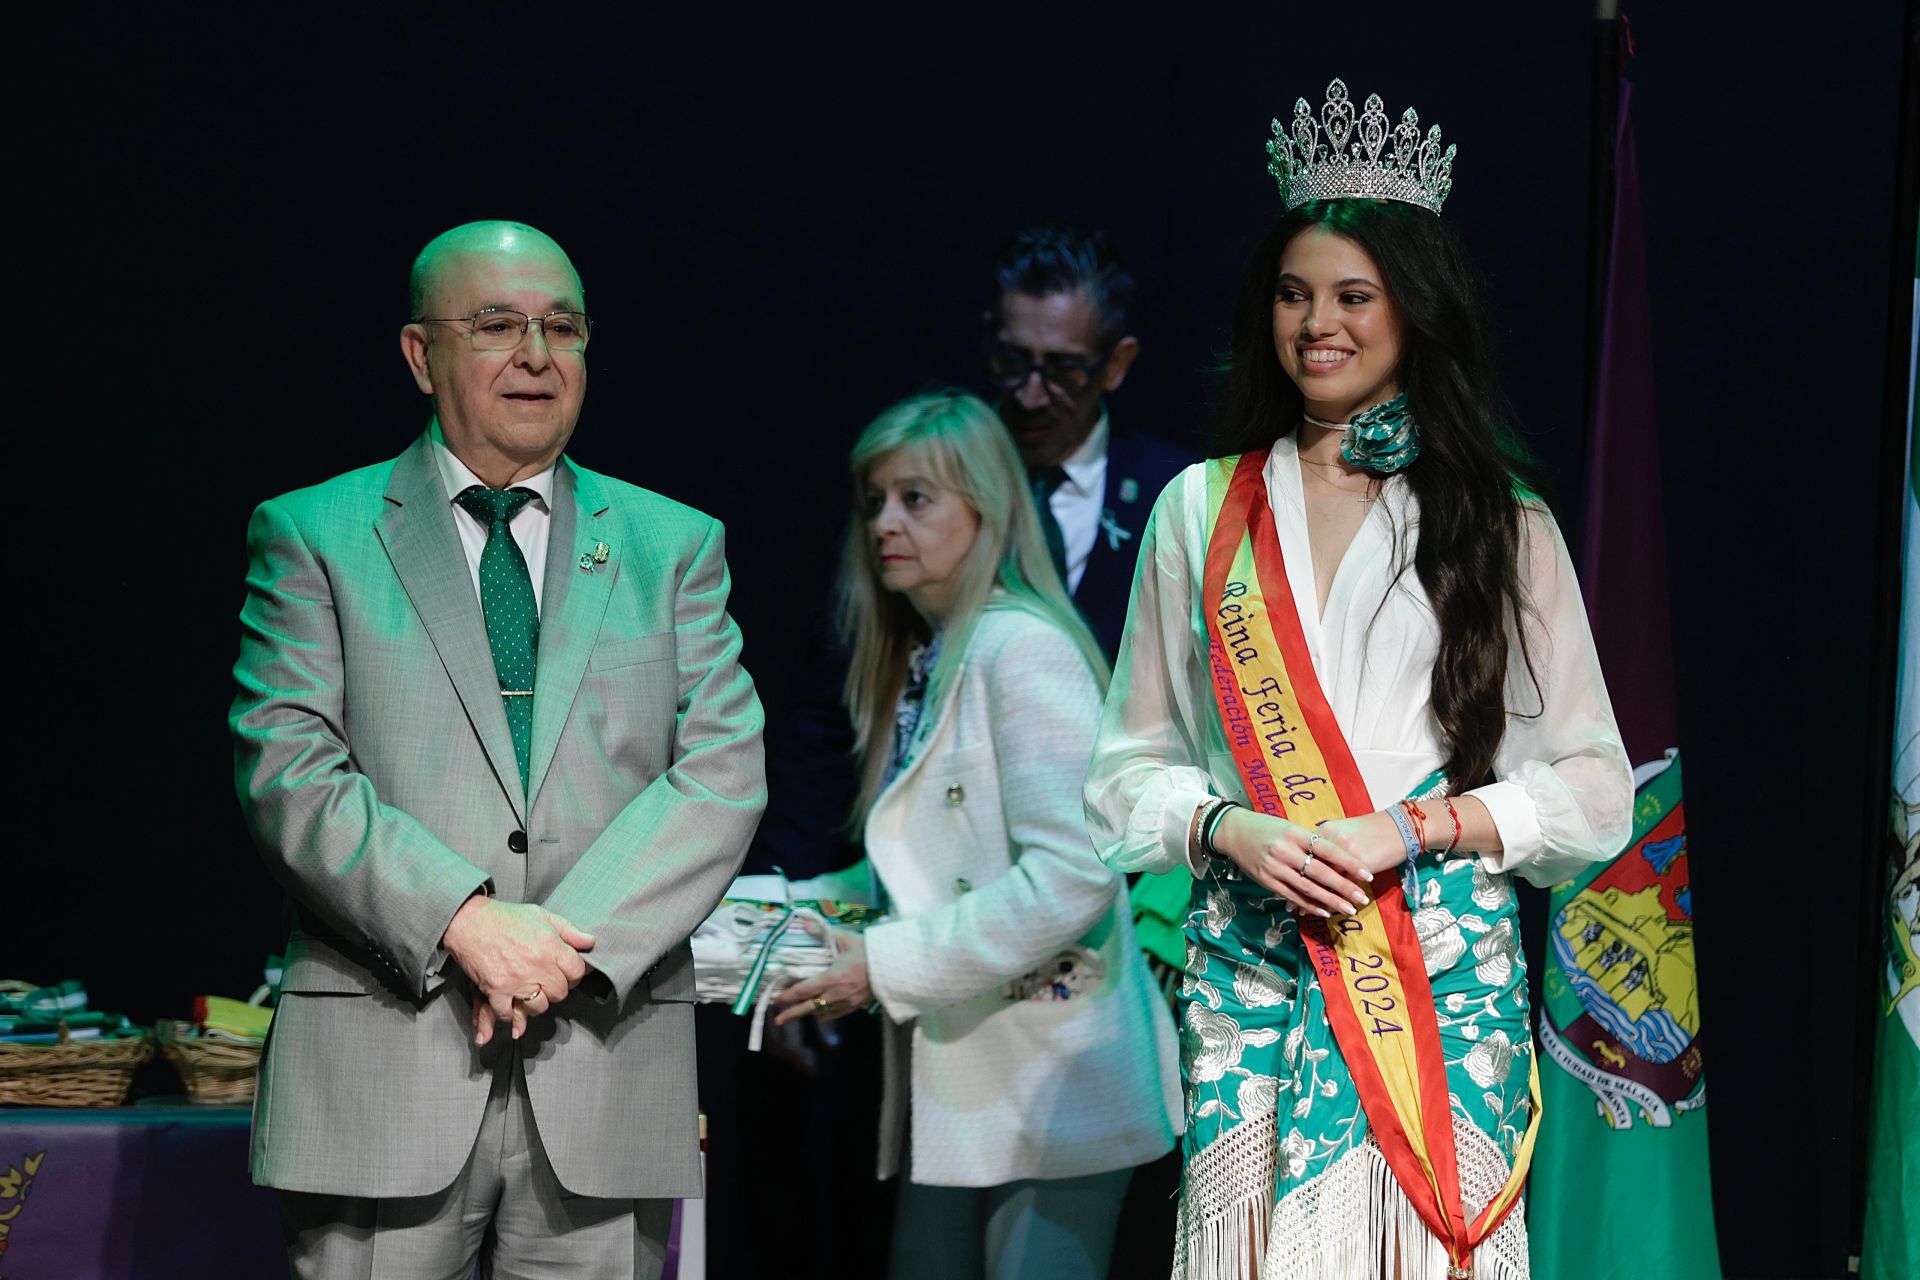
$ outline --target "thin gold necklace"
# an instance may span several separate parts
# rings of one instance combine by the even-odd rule
[[[1377,501],[1379,480],[1369,475],[1361,492],[1341,486],[1323,477],[1319,477],[1319,483],[1324,487],[1334,492],[1361,502],[1370,508]],[[1314,466],[1329,466],[1333,464],[1316,463],[1304,458],[1300,460]]]

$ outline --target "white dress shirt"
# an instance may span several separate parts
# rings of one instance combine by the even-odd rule
[[[508,526],[527,563],[537,607],[541,604],[550,523],[554,468],[550,466],[538,474],[518,482],[512,487],[529,489],[537,496],[516,514]],[[489,528],[455,501],[460,493],[483,482],[447,447],[437,421],[431,431],[436,463],[452,509],[454,522],[463,546],[477,597],[479,593],[479,566]]]
[[[1196,807],[1215,794],[1245,802],[1244,788],[1225,741],[1211,687],[1201,596],[1209,529],[1205,463],[1178,475],[1160,498],[1144,537],[1128,629],[1118,656],[1086,789],[1091,834],[1103,858],[1121,870],[1165,871],[1188,865],[1188,829]],[[1525,618],[1532,676],[1517,644],[1510,645],[1506,731],[1494,756],[1494,782],[1467,792],[1483,800],[1501,837],[1503,852],[1479,855],[1490,872],[1515,872],[1536,885],[1549,886],[1619,852],[1630,832],[1633,774],[1616,727],[1572,565],[1550,514],[1528,505],[1522,519],[1520,572],[1535,609]],[[1267,461],[1265,480],[1293,596],[1306,607],[1301,621],[1313,667],[1377,808],[1397,801],[1444,762],[1447,752],[1430,704],[1432,676],[1440,635],[1429,601],[1410,565],[1417,536],[1418,506],[1403,476],[1389,478],[1335,571],[1323,617],[1311,616],[1317,598],[1300,467],[1294,440],[1278,440]]]
[[[1079,447],[1060,464],[1067,478],[1050,494],[1049,506],[1062,531],[1067,571],[1067,587],[1070,594],[1078,588],[1099,533],[1108,464],[1108,449],[1111,432],[1107,410],[1103,407],[1095,426]]]

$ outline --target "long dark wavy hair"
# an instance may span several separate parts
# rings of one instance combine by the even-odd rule
[[[1218,457],[1266,447],[1300,423],[1305,400],[1276,357],[1273,314],[1281,257],[1297,234],[1314,227],[1347,237],[1372,256],[1401,327],[1399,382],[1419,427],[1420,457],[1403,472],[1420,506],[1417,545],[1412,564],[1439,622],[1441,638],[1432,679],[1432,707],[1450,753],[1444,768],[1455,793],[1478,785],[1490,772],[1506,721],[1506,677],[1511,643],[1517,642],[1532,676],[1523,620],[1530,607],[1520,567],[1521,503],[1541,491],[1536,467],[1505,425],[1505,402],[1495,377],[1481,290],[1460,243],[1438,216],[1417,206],[1392,201],[1332,200],[1306,203],[1280,218],[1255,252],[1236,308]]]

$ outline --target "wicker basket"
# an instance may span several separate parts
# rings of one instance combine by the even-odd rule
[[[80,1040],[64,1040],[54,1045],[0,1044],[0,1104],[36,1106],[118,1106],[126,1100],[136,1069],[151,1057],[154,1047],[151,1033],[140,1029],[136,1035]]]
[[[155,1025],[160,1048],[181,1077],[194,1104],[214,1105],[250,1104],[254,1097],[257,1072],[263,1048],[195,1034],[197,1025],[190,1021],[162,1020]]]

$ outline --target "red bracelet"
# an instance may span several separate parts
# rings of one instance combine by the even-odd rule
[[[1462,823],[1455,807],[1450,797],[1442,797],[1442,803],[1452,823],[1452,837],[1447,847],[1443,850],[1443,854],[1452,854],[1457,848],[1463,833]]]
[[[1426,814],[1413,799],[1408,799],[1401,802],[1403,808],[1408,815],[1414,828],[1416,840],[1423,852],[1428,849],[1425,827]]]

